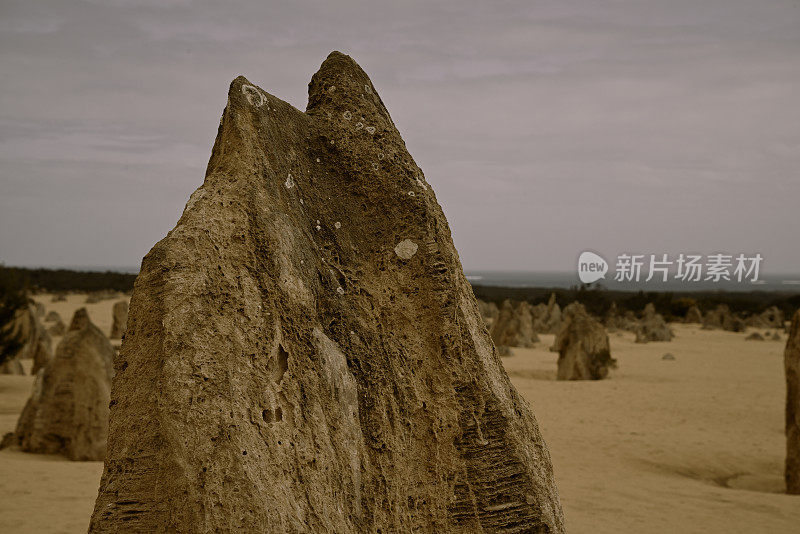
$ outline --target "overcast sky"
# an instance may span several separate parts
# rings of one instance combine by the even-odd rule
[[[611,257],[621,252],[668,253],[761,252],[767,272],[800,272],[800,1],[771,0],[569,0],[502,2],[291,2],[95,1],[0,1],[0,262],[12,265],[83,266],[138,266],[143,255],[174,226],[190,193],[201,184],[230,81],[240,74],[300,109],[305,109],[308,80],[332,49],[350,54],[371,78],[446,212],[465,269],[572,270],[578,254],[587,247]]]

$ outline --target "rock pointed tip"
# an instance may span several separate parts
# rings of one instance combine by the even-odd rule
[[[334,60],[341,60],[350,62],[355,63],[355,61],[348,55],[344,53],[337,50],[334,50],[328,55],[325,61]]]
[[[229,94],[241,93],[241,86],[252,85],[250,81],[246,77],[242,75],[237,75],[231,82],[229,86]]]
[[[72,319],[70,324],[69,331],[82,329],[86,326],[91,323],[88,314],[87,310],[84,306],[75,312]]]
[[[244,105],[248,104],[257,108],[261,107],[266,101],[266,93],[260,88],[251,82],[242,75],[238,75],[231,83],[229,88],[228,99],[229,102],[239,102]]]
[[[243,75],[238,75],[233,79],[231,83],[231,87],[242,84],[248,84],[250,83],[248,79]]]
[[[372,84],[368,76],[352,57],[338,51],[333,51],[328,55],[312,78],[308,88],[309,98],[307,112],[319,111],[321,107],[330,106],[335,101],[339,101],[349,95],[357,99],[365,90],[372,94]],[[335,103],[332,107],[338,107]]]
[[[357,73],[364,75],[363,71],[354,59],[348,55],[335,50],[330,53],[322,64],[318,72],[320,74],[339,72],[350,72]]]

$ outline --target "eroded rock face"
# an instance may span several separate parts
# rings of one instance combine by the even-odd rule
[[[761,313],[748,317],[745,321],[746,326],[757,328],[784,328],[785,319],[782,311],[775,306],[773,306],[768,308]]]
[[[653,341],[670,341],[674,334],[660,314],[656,313],[653,303],[648,303],[645,308],[642,319],[637,326],[635,342],[640,343],[645,343]]]
[[[627,311],[621,316],[616,302],[613,301],[604,319],[604,327],[610,332],[621,330],[636,332],[639,326],[639,322],[632,311]]]
[[[509,300],[504,301],[497,318],[493,323],[491,330],[491,337],[497,347],[533,347],[538,338],[533,329],[533,318],[531,312],[531,306],[526,302],[521,302],[514,304]]]
[[[559,352],[557,380],[595,380],[605,378],[611,368],[616,367],[616,362],[610,355],[610,348],[608,336],[602,324],[588,314],[583,306],[576,302],[568,305],[564,310],[562,317],[562,327],[555,340],[552,350]]]
[[[7,375],[24,375],[25,372],[22,364],[17,357],[4,360],[0,367],[0,374]]]
[[[32,304],[16,313],[12,328],[20,337],[22,344],[15,354],[9,355],[8,360],[33,359],[32,374],[34,374],[52,358],[52,342],[49,334],[38,318],[43,314]],[[15,364],[8,371],[12,374],[16,374],[20,366]]]
[[[721,329],[733,332],[744,332],[746,328],[744,320],[732,313],[727,305],[722,304],[717,306],[714,310],[709,310],[706,314],[703,321],[702,329]]]
[[[112,317],[112,326],[110,336],[111,339],[121,339],[125,331],[127,322],[129,303],[125,300],[116,302],[113,306]]]
[[[684,323],[702,323],[703,319],[702,314],[700,310],[697,306],[691,306],[688,310],[684,319]]]
[[[551,293],[547,306],[540,304],[534,309],[534,328],[535,332],[553,334],[557,334],[561,328],[562,312],[560,307],[556,301],[556,297],[555,293]]]
[[[52,342],[50,335],[38,321],[36,327],[38,330],[36,337],[35,343],[31,345],[33,364],[31,373],[35,374],[49,363],[53,357]]]
[[[486,302],[478,299],[479,310],[482,317],[487,326],[487,327],[491,327],[494,322],[499,314],[499,309],[497,305],[493,302]]]
[[[800,494],[800,309],[793,316],[785,351],[784,358],[787,389],[786,412],[786,425],[787,453],[785,467],[785,475],[787,494]]]
[[[60,318],[56,321],[51,323],[51,325],[47,329],[47,331],[50,336],[62,336],[66,331],[66,325],[62,322]]]
[[[249,532],[563,532],[563,520],[548,453],[531,412],[510,383],[484,327],[472,291],[463,274],[444,215],[420,169],[415,164],[368,77],[348,56],[333,52],[310,82],[308,110],[302,113],[241,77],[233,81],[203,186],[194,193],[176,227],[145,256],[132,296],[125,339],[115,362],[108,455],[90,531]]]
[[[46,366],[37,372],[32,394],[21,414],[14,435],[3,443],[16,445],[28,452],[63,455],[72,460],[102,460],[105,455],[108,424],[108,406],[110,395],[113,349],[104,334],[90,322],[72,320],[76,327],[69,330],[59,344],[54,357]]]
[[[50,324],[47,327],[47,333],[52,336],[62,336],[66,331],[66,326],[63,321],[60,315],[55,311],[51,311],[46,314],[45,322]]]

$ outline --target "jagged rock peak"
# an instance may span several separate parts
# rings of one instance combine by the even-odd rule
[[[86,328],[88,325],[92,324],[90,319],[86,308],[82,307],[75,311],[72,318],[69,326],[68,331],[79,330]]]
[[[529,408],[510,383],[479,314],[477,303],[463,272],[442,210],[403,142],[369,78],[348,56],[333,52],[310,81],[308,112],[301,112],[240,76],[232,83],[203,186],[193,193],[176,227],[146,255],[131,298],[125,338],[115,362],[107,460],[89,531],[250,532],[564,532],[563,519],[548,451]]]

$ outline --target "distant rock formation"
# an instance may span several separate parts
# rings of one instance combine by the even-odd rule
[[[33,303],[35,315],[38,318],[43,318],[45,314],[45,307],[43,303],[39,302],[35,302]]]
[[[610,307],[604,318],[604,325],[607,330],[612,331],[616,330],[623,329],[623,320],[619,312],[618,307],[616,302],[612,302]]]
[[[491,337],[497,347],[519,347],[528,348],[533,347],[538,338],[533,328],[533,319],[531,313],[531,306],[526,302],[520,302],[515,305],[509,300],[505,300],[500,310],[498,317],[494,322],[491,331]]]
[[[616,367],[616,360],[611,357],[608,335],[600,322],[589,315],[581,303],[573,302],[564,309],[561,329],[556,338],[553,347],[559,353],[557,380],[596,380],[604,378],[608,375],[609,369]]]
[[[47,329],[48,334],[51,336],[62,336],[66,331],[66,326],[63,322],[59,316],[57,321],[53,322]]]
[[[687,323],[696,323],[700,324],[703,323],[703,318],[702,314],[700,310],[697,306],[691,306],[688,310],[685,317],[684,322]]]
[[[14,433],[3,440],[4,445],[15,445],[28,452],[63,455],[72,460],[102,460],[105,455],[108,424],[108,407],[110,396],[110,384],[113,370],[112,365],[113,349],[104,334],[87,319],[87,321],[73,321],[70,329],[59,344],[53,359],[37,373],[32,394],[21,414]]]
[[[745,321],[731,313],[727,305],[720,304],[713,310],[709,310],[704,317],[702,329],[721,329],[733,332],[744,332],[746,328]]]
[[[7,356],[8,360],[34,359],[32,373],[34,374],[52,358],[52,342],[50,336],[38,318],[36,308],[33,304],[16,312],[14,322],[11,327],[12,331],[17,333],[22,343],[21,347],[14,353]],[[16,373],[20,367],[14,364],[11,369]]]
[[[129,305],[127,300],[123,300],[115,303],[113,307],[112,316],[112,325],[110,337],[112,339],[121,339],[126,329]]]
[[[765,337],[761,334],[758,332],[753,332],[746,337],[745,340],[756,341],[764,341]]]
[[[787,453],[785,467],[785,477],[787,493],[800,495],[800,309],[794,314],[791,324],[790,331],[785,350],[784,359],[787,389],[786,406],[786,425]]]
[[[310,82],[308,111],[302,113],[239,76],[232,83],[203,186],[192,195],[176,227],[145,256],[135,284],[123,346],[115,361],[108,454],[90,532],[446,532],[565,532],[549,455],[532,413],[509,381],[482,321],[472,290],[463,273],[445,218],[428,183],[412,159],[368,76],[347,56],[333,52]]]
[[[533,328],[535,332],[551,334],[556,334],[560,331],[562,316],[561,308],[556,301],[556,297],[555,293],[551,293],[549,300],[547,305],[540,304],[533,310],[534,322]]]
[[[784,329],[785,319],[783,312],[775,306],[772,306],[759,314],[753,315],[745,319],[745,325],[749,327],[758,328],[777,328]]]
[[[32,346],[33,351],[31,356],[33,360],[31,374],[35,374],[49,363],[53,357],[52,341],[48,332],[44,330],[43,326],[37,321],[36,327],[38,331],[36,335],[37,337],[36,342]]]
[[[489,329],[499,315],[499,309],[497,305],[493,302],[486,302],[482,300],[478,299],[478,304],[481,316]]]
[[[660,314],[656,313],[653,303],[648,303],[644,309],[643,316],[637,327],[635,343],[645,343],[653,341],[670,341],[674,335],[664,319]]]
[[[24,375],[25,373],[24,369],[22,364],[18,358],[14,357],[5,360],[0,366],[0,374],[5,375]]]
[[[48,312],[45,318],[45,322],[54,322],[58,321],[63,322],[61,317],[56,311],[52,310]]]
[[[621,330],[636,332],[639,325],[639,323],[632,311],[627,311],[621,316],[618,310],[617,302],[612,302],[611,306],[604,319],[604,324],[607,331],[611,332]]]
[[[91,321],[86,308],[82,307],[75,311],[71,320],[70,325],[68,331],[77,330],[81,330],[87,327],[88,325],[93,324]]]

